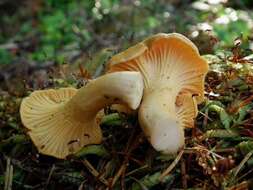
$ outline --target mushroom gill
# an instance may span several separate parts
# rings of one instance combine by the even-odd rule
[[[194,120],[197,114],[197,103],[203,102],[204,96],[204,79],[208,69],[208,64],[200,55],[196,46],[188,39],[184,36],[178,33],[166,34],[156,34],[121,53],[114,56],[109,60],[108,69],[108,73],[119,71],[138,71],[142,74],[144,82],[144,93],[138,116],[140,124],[149,140],[154,148],[165,153],[175,153],[178,149],[184,145],[184,127],[194,127]]]
[[[96,118],[97,113],[106,106],[117,103],[124,104],[132,109],[136,109],[139,105],[142,97],[143,89],[143,82],[141,74],[138,72],[117,72],[115,73],[107,74],[93,80],[79,90],[72,88],[63,88],[55,90],[42,90],[36,91],[22,101],[20,109],[20,113],[23,124],[28,129],[28,133],[36,146],[41,153],[53,156],[59,158],[64,158],[68,155],[76,152],[85,145],[102,143],[102,133]]]

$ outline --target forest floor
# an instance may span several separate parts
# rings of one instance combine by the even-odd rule
[[[208,13],[197,9],[183,14],[185,4],[176,3],[164,8],[163,3],[159,3],[155,6],[151,3],[136,5],[132,5],[121,3],[120,9],[113,8],[114,4],[95,6],[86,2],[80,1],[87,10],[93,6],[93,13],[80,12],[79,4],[71,3],[65,5],[50,3],[46,5],[37,4],[27,0],[28,4],[34,12],[24,13],[28,8],[18,8],[11,4],[17,12],[11,17],[0,17],[6,26],[1,29],[0,62],[0,188],[27,189],[117,189],[141,190],[152,189],[177,189],[198,190],[207,189],[214,190],[218,189],[241,190],[253,189],[253,62],[251,28],[241,21],[248,15],[248,23],[253,22],[253,16],[248,13],[250,8],[242,8],[236,12],[239,21],[234,21],[233,25],[228,24],[227,28],[240,31],[244,34],[228,32],[222,26],[214,22],[215,18],[220,18],[222,13],[233,12],[235,5],[218,6],[206,3],[211,9]],[[27,131],[20,120],[19,109],[22,99],[37,89],[44,89],[66,87],[80,88],[86,83],[88,74],[94,77],[101,75],[107,62],[112,55],[121,50],[152,34],[159,32],[172,32],[176,27],[178,32],[183,33],[194,41],[209,64],[209,71],[205,80],[205,101],[199,105],[199,111],[195,124],[195,128],[185,130],[186,146],[176,155],[163,155],[152,148],[144,136],[139,126],[136,115],[126,115],[109,108],[105,110],[105,117],[101,125],[103,132],[103,142],[99,145],[92,145],[85,147],[79,152],[63,160],[40,154],[27,134]],[[208,18],[214,32],[210,32],[208,28],[204,31],[199,30],[198,24],[189,23],[191,19],[199,23]],[[130,10],[134,16],[127,21],[128,27],[123,24]],[[175,24],[180,19],[181,13],[186,17],[182,23]],[[82,22],[76,14],[86,21],[84,29]],[[21,20],[26,17],[31,18],[20,24]],[[14,22],[13,28],[9,27],[10,20]],[[190,31],[184,24],[192,26]],[[161,21],[161,16],[164,20],[168,17],[168,21]],[[105,14],[108,8],[110,15]],[[139,23],[144,27],[139,29]],[[61,25],[56,24],[62,20]],[[168,28],[162,28],[167,24]],[[63,12],[71,15],[66,16]],[[13,36],[14,31],[18,33]],[[244,17],[239,17],[243,13]],[[198,32],[198,37],[194,37]],[[209,18],[210,14],[214,17]]]

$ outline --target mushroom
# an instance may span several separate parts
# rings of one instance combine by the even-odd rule
[[[117,103],[124,104],[132,109],[138,108],[143,94],[143,80],[141,74],[138,72],[130,72],[126,71],[107,74],[93,80],[79,90],[72,88],[63,88],[56,90],[41,90],[33,92],[30,96],[24,99],[21,104],[20,111],[21,119],[24,126],[28,129],[28,133],[36,146],[41,153],[59,158],[64,158],[68,155],[76,152],[85,145],[102,143],[102,132],[96,119],[96,115],[100,110],[106,106]]]
[[[184,36],[178,33],[166,34],[162,33],[153,36],[122,52],[112,57],[109,61],[107,72],[126,71],[138,71],[142,73],[144,84],[144,90],[143,99],[138,112],[139,123],[150,142],[155,149],[164,153],[176,153],[184,144],[184,128],[194,127],[194,120],[197,114],[197,104],[204,100],[204,79],[208,69],[208,64],[200,55],[196,46],[188,39]]]

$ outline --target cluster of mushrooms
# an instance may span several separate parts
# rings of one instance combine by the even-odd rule
[[[102,134],[97,117],[97,113],[107,106],[115,104],[121,104],[129,108],[134,110],[138,109],[138,119],[146,137],[155,149],[163,153],[176,153],[184,144],[184,128],[189,128],[194,127],[194,121],[198,111],[197,106],[204,98],[204,79],[208,69],[208,64],[200,55],[197,48],[191,41],[181,34],[176,33],[166,34],[161,33],[152,36],[132,47],[114,56],[109,60],[108,67],[105,74],[97,78],[92,80],[85,86],[79,89],[67,88],[34,91],[29,97],[24,98],[21,104],[20,111],[22,122],[27,129],[28,127],[28,133],[33,142],[41,153],[59,158],[63,158],[78,151],[84,146],[91,144],[98,144],[102,142]]]

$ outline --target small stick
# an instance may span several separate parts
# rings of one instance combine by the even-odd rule
[[[242,175],[243,176],[238,177],[238,181],[239,181],[244,178],[248,175],[253,172],[253,168],[251,169]]]
[[[85,79],[91,79],[91,76],[88,71],[84,68],[83,67],[80,63],[79,66],[79,68],[81,76],[82,77]]]
[[[128,159],[136,163],[141,166],[143,165],[143,161],[142,163],[141,161],[136,159],[132,157],[131,156],[130,154]],[[117,154],[124,155],[124,156],[128,156],[127,153],[123,152],[117,152]]]
[[[4,190],[11,190],[12,188],[13,172],[13,165],[11,165],[11,160],[8,156],[7,161],[6,167],[5,178],[5,183]]]
[[[244,181],[239,184],[237,184],[229,188],[228,190],[243,190],[247,189],[245,190],[249,189],[249,185],[247,181]]]
[[[224,159],[224,157],[219,155],[220,154],[216,154],[215,151],[209,150],[204,147],[203,147],[199,145],[198,146],[191,148],[185,148],[185,153],[193,153],[198,152],[198,150],[206,151],[207,152],[221,159]]]
[[[182,182],[183,189],[186,190],[187,188],[187,182],[186,167],[184,158],[181,158],[181,168]]]
[[[126,165],[124,164],[122,164],[122,165],[114,177],[112,183],[111,182],[111,187],[113,187],[121,175],[125,169]]]
[[[175,159],[170,165],[161,175],[159,179],[161,181],[163,181],[164,177],[168,175],[172,170],[173,168],[174,170],[174,168],[181,158],[184,152],[184,149],[182,149],[179,153]]]
[[[45,185],[45,188],[46,190],[49,183],[55,169],[55,166],[54,163],[49,173],[49,175]]]
[[[235,178],[238,174],[242,168],[244,164],[248,161],[253,154],[253,150],[251,151],[246,155],[237,168],[233,176],[233,182]]]
[[[150,167],[146,164],[142,166],[127,173],[126,174],[125,176],[130,176],[135,173],[141,170],[143,170],[147,168],[148,168]]]
[[[109,187],[106,188],[106,190],[112,189],[115,184],[119,178],[125,170],[126,168],[125,169],[126,165],[123,163],[120,168],[116,174],[113,178],[111,182],[110,180]]]
[[[253,95],[251,95],[251,96],[242,101],[239,105],[239,109],[240,108],[250,103],[253,99]]]
[[[99,181],[103,183],[104,185],[108,186],[109,184],[108,182],[104,177],[100,176],[99,172],[94,168],[88,160],[84,159],[82,162],[93,176],[99,179]]]
[[[219,149],[213,150],[214,152],[219,153],[228,153],[233,152],[231,153],[236,152],[236,149],[234,148],[225,148],[223,149]]]
[[[142,136],[142,134],[138,135],[136,139],[135,137],[134,139],[136,131],[133,131],[126,145],[123,155],[125,155],[124,161],[123,162],[120,168],[114,177],[111,184],[110,185],[111,190],[115,184],[120,176],[123,178],[121,180],[122,182],[125,176],[126,169],[128,164],[131,153],[137,146],[138,148],[139,142],[140,144],[139,138],[143,137]]]

